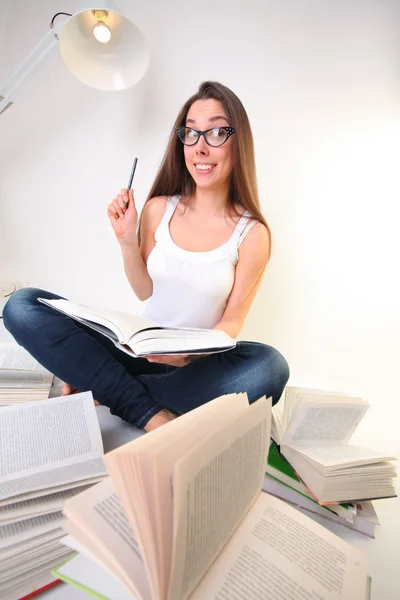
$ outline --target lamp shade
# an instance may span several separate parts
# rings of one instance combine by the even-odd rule
[[[100,0],[99,5],[75,13],[63,26],[60,33],[60,51],[65,64],[69,70],[77,79],[91,87],[106,91],[126,89],[136,84],[144,75],[148,67],[149,57],[146,41],[140,30],[128,19],[117,10],[109,8],[110,3]],[[98,11],[106,11],[102,22],[110,29],[111,37],[107,43],[103,43],[96,38],[93,32],[94,26],[99,23],[98,16]]]

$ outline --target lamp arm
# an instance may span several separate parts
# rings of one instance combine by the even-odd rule
[[[41,61],[54,46],[58,41],[60,31],[65,22],[55,24],[53,19],[50,28],[36,46],[20,64],[5,83],[0,88],[0,115],[8,109],[14,102],[9,98],[26,77]]]

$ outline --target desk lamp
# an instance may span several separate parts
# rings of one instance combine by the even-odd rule
[[[112,0],[100,0],[97,4],[88,6],[88,0],[86,0],[86,6],[72,14],[61,12],[55,14],[50,23],[49,29],[37,45],[13,73],[5,84],[0,87],[0,116],[13,104],[12,98],[15,91],[25,78],[41,61],[52,48],[59,42],[62,59],[70,72],[84,84],[97,89],[107,91],[126,89],[136,84],[144,75],[147,69],[149,58],[146,41],[142,33],[133,22],[121,13]]]

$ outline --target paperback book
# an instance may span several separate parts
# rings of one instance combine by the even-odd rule
[[[280,446],[280,451],[320,504],[335,502],[356,502],[396,496],[395,486],[396,468],[393,462],[397,459],[393,455],[348,443],[369,407],[369,403],[359,398],[317,390],[287,386],[283,397],[274,407],[272,413],[272,437]]]

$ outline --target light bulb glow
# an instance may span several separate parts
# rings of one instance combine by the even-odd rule
[[[100,21],[94,25],[93,30],[93,34],[96,39],[100,42],[103,43],[108,43],[111,38],[111,31],[109,27],[104,23]]]

